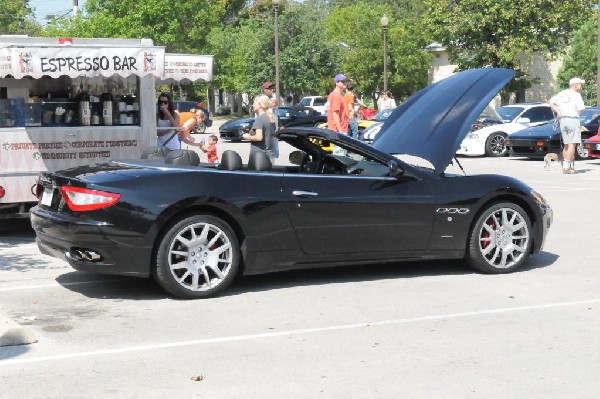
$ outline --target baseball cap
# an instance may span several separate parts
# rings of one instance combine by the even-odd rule
[[[580,84],[584,84],[585,82],[586,81],[577,77],[573,77],[569,82],[569,86],[580,83]]]
[[[334,79],[334,82],[337,83],[337,82],[347,80],[347,77],[345,75],[341,74],[337,74]]]
[[[264,89],[268,89],[273,87],[275,85],[272,82],[268,81],[264,83],[263,82],[262,88]]]

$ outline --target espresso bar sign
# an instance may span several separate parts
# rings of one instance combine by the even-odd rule
[[[9,58],[11,65],[10,74],[17,78],[28,76],[39,79],[43,76],[49,76],[55,78],[65,75],[72,77],[85,76],[91,77],[96,76],[108,77],[116,74],[124,77],[135,75],[142,77],[150,74],[161,77],[164,73],[164,48],[160,47],[134,48],[117,48],[103,47],[99,48],[63,46],[64,47],[55,47],[10,48]]]

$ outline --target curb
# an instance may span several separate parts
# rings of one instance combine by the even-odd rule
[[[0,312],[0,347],[9,346],[26,345],[38,342],[35,336],[24,327],[15,322],[5,315]]]

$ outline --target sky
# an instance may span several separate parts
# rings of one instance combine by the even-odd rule
[[[48,21],[46,18],[47,15],[54,14],[58,16],[67,15],[71,15],[73,8],[73,0],[30,0],[29,2],[31,7],[35,9],[35,18],[40,24],[45,25]],[[78,7],[81,9],[86,1],[84,0],[78,0]]]

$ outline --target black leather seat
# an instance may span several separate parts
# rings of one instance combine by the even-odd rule
[[[218,168],[224,170],[238,170],[242,169],[242,160],[240,155],[236,152],[232,150],[227,150],[222,153],[221,158],[220,164],[219,164]]]
[[[168,148],[163,146],[152,146],[144,149],[141,156],[142,159],[153,159],[160,158],[164,159],[169,152],[172,151]]]
[[[182,149],[170,151],[165,158],[165,163],[174,165],[185,166],[197,166],[200,161],[199,155],[195,151],[189,150],[180,150]]]
[[[259,171],[267,171],[271,170],[272,166],[271,161],[269,157],[265,152],[261,151],[250,152],[250,155],[248,165],[248,170]]]

